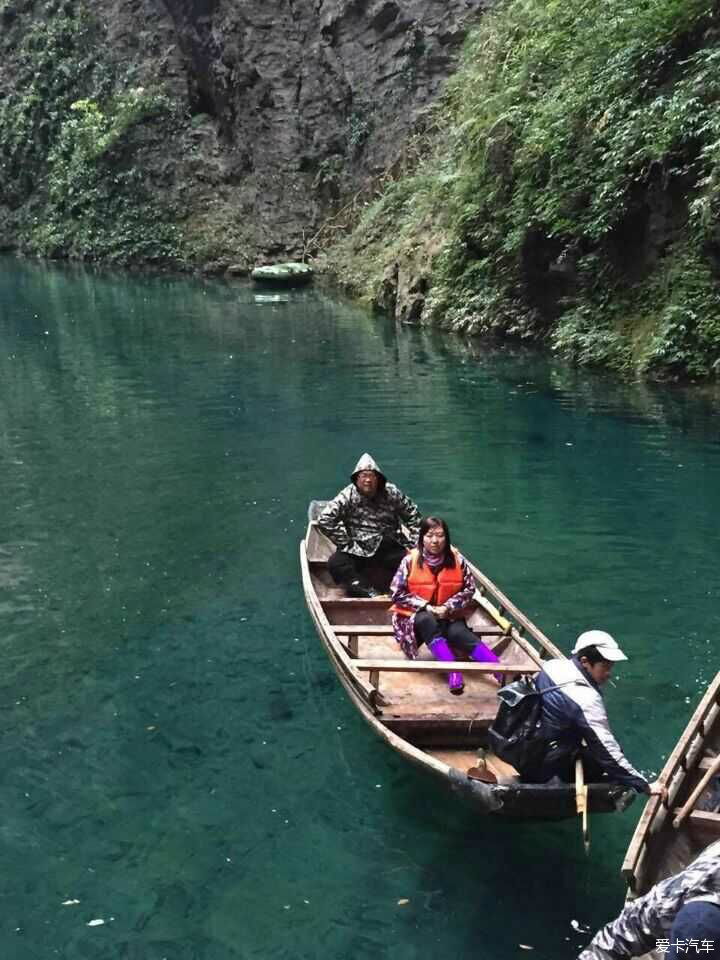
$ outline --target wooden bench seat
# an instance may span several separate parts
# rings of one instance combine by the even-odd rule
[[[451,663],[434,660],[408,660],[404,658],[398,657],[394,659],[356,659],[352,665],[361,671],[376,672],[390,671],[397,672],[447,672],[454,669],[467,673],[538,673],[540,668],[531,660],[511,663],[500,662],[494,663],[483,663],[471,661],[455,661]]]
[[[498,783],[504,784],[509,783],[516,783],[520,781],[520,775],[516,768],[510,764],[502,760],[490,751],[486,751],[483,757],[486,767],[496,776]],[[478,765],[482,767],[482,759]]]
[[[366,635],[370,636],[385,635],[392,636],[394,631],[391,624],[382,625],[342,624],[332,624],[332,628],[336,634],[341,636],[360,635]],[[472,629],[477,636],[500,636],[504,635],[502,629],[497,626],[490,625]]]
[[[689,813],[686,821],[691,830],[703,838],[703,842],[711,842],[720,838],[720,813],[716,813],[707,811],[694,810]],[[680,807],[673,811],[676,816],[680,809]]]
[[[486,741],[488,727],[492,724],[497,711],[496,700],[489,699],[484,711],[478,715],[477,709],[472,716],[462,715],[440,715],[436,712],[431,712],[438,704],[428,704],[428,715],[409,714],[405,715],[393,700],[383,712],[383,721],[387,728],[415,745],[425,748],[433,747],[442,749],[462,747],[475,750]],[[457,710],[462,710],[465,704],[458,704]]]
[[[472,661],[455,661],[451,664],[442,661],[430,660],[408,660],[402,657],[391,659],[354,659],[351,664],[360,671],[369,673],[369,682],[374,689],[379,690],[381,673],[429,674],[434,673],[447,674],[449,670],[458,669],[464,674],[492,675],[496,673],[500,674],[505,682],[520,674],[536,673],[540,670],[535,663],[529,660],[511,663],[480,663]]]
[[[333,630],[352,658],[357,658],[359,654],[359,640],[363,637],[363,646],[367,647],[367,641],[376,638],[393,638],[394,632],[391,624],[333,624]],[[474,630],[479,639],[486,637],[490,637],[502,634],[498,627],[480,631]],[[507,645],[502,639],[495,646],[499,653],[503,652]],[[391,658],[394,653],[399,652],[397,647],[394,643],[389,651]],[[346,637],[348,642],[343,642]],[[509,636],[506,641],[510,642]]]
[[[698,763],[698,767],[700,770],[707,771],[712,765],[716,761],[716,756],[703,756]]]

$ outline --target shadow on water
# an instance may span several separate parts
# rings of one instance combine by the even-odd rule
[[[588,938],[586,931],[597,921],[591,903],[599,890],[618,890],[617,869],[595,861],[585,854],[578,822],[573,820],[539,824],[531,821],[511,821],[491,816],[480,816],[466,809],[443,785],[407,770],[400,772],[393,786],[392,816],[433,836],[438,842],[433,856],[422,863],[424,900],[415,908],[435,914],[432,925],[448,932],[466,926],[464,942],[468,957],[474,944],[492,943],[499,955],[516,955],[522,952],[520,943],[533,948],[533,956],[545,958],[575,957]],[[590,825],[594,844],[603,844],[607,817],[593,817]]]
[[[541,393],[564,405],[611,416],[623,421],[656,424],[701,440],[717,443],[717,431],[713,429],[713,420],[720,412],[720,384],[667,384],[641,380],[628,381],[616,378],[613,374],[590,368],[573,366],[551,358],[539,347],[445,336],[434,331],[425,331],[429,347],[455,357],[461,363],[495,371],[499,379],[524,394]]]

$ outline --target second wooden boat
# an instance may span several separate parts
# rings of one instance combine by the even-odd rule
[[[630,897],[643,895],[656,883],[684,869],[710,843],[720,838],[720,758],[720,672],[710,685],[662,770],[660,778],[668,789],[668,798],[650,797],[630,843],[622,868]]]
[[[393,639],[389,598],[351,599],[332,581],[326,562],[334,548],[315,523],[321,504],[315,501],[310,507],[307,534],[299,547],[302,578],[307,606],[332,665],[354,706],[376,734],[407,760],[439,778],[479,812],[513,818],[560,819],[577,815],[576,784],[522,784],[516,770],[487,751],[487,732],[497,712],[497,687],[490,676],[499,669],[497,664],[462,663],[466,692],[459,697],[450,694],[446,684],[447,664],[437,663],[423,647],[419,660],[407,661]],[[467,622],[471,629],[500,656],[500,671],[507,682],[523,674],[538,674],[544,658],[561,657],[562,653],[480,570],[470,565],[477,584],[476,609]],[[589,784],[587,800],[589,812],[611,812],[626,807],[635,794],[617,783]],[[482,782],[467,774],[478,769],[489,770],[497,779],[496,783]]]

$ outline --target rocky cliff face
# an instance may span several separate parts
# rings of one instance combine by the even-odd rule
[[[240,4],[226,0],[162,0],[174,24],[178,44],[183,54],[190,112],[209,116],[217,131],[221,161],[210,182],[243,213],[250,246],[265,256],[285,253],[300,254],[326,215],[391,164],[407,135],[422,122],[423,115],[454,66],[467,28],[483,12],[483,0],[279,0],[253,0]]]
[[[73,102],[88,98],[103,111],[116,95],[113,116],[83,113],[84,122],[119,130],[115,117],[126,108],[116,96],[131,88],[150,103],[149,91],[169,96],[175,106],[172,121],[161,122],[158,100],[129,133],[130,146],[113,145],[119,169],[144,176],[143,191],[181,227],[180,256],[224,266],[306,253],[323,222],[397,159],[409,134],[421,128],[429,106],[456,65],[462,40],[489,0],[221,0],[96,0],[0,0],[0,88],[10,92],[0,106],[0,161],[4,180],[13,189],[0,194],[0,245],[12,246],[19,236],[26,249],[84,256],[89,244],[67,242],[69,220],[36,245],[29,224],[43,223],[43,189],[52,197],[54,222],[71,215],[59,200],[57,140],[70,157],[73,131],[63,125]],[[101,158],[109,173],[98,188],[105,202],[115,188],[111,175],[115,158],[105,150]],[[44,69],[64,78],[50,90],[41,81]],[[24,77],[37,86],[29,102]],[[104,229],[102,222],[85,231],[86,238]],[[24,136],[33,149],[17,149]],[[38,166],[28,178],[28,164]],[[59,46],[46,38],[60,36]]]

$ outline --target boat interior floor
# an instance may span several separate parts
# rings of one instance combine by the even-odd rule
[[[463,661],[457,661],[445,670],[431,672],[394,670],[380,670],[377,686],[382,697],[381,714],[383,721],[393,728],[395,720],[435,722],[445,718],[467,726],[474,724],[480,729],[487,729],[497,713],[499,684],[492,673],[464,673],[464,692],[458,696],[449,691],[447,676],[451,669],[463,670]],[[323,606],[339,641],[354,659],[395,662],[400,666],[409,663],[395,641],[387,612],[387,602],[368,600],[350,601],[326,601]],[[526,669],[534,667],[527,653],[516,641],[506,637],[489,621],[469,623],[477,636],[492,649],[498,649],[500,660],[497,672],[509,679],[518,671],[512,668],[521,663]],[[435,663],[432,653],[425,647],[420,647],[417,661]],[[357,623],[358,613],[365,622]],[[376,604],[375,611],[367,608]]]
[[[498,683],[492,676],[464,675],[464,692],[458,696],[450,693],[446,673],[408,673],[388,671],[382,674],[380,690],[387,704],[382,708],[383,719],[387,721],[394,717],[404,717],[417,716],[420,712],[427,720],[436,717],[458,717],[470,722],[474,719],[482,721],[494,719],[498,705],[497,695]],[[397,660],[405,659],[392,636],[362,636],[358,638],[358,656],[364,659]],[[420,647],[417,660],[433,662],[434,658],[428,648]],[[458,662],[447,669],[457,669],[462,673],[462,662]]]
[[[454,767],[465,770],[478,764],[478,748],[486,746],[486,732],[497,714],[499,685],[492,672],[468,671],[464,673],[464,692],[459,695],[451,694],[448,685],[448,674],[453,668],[463,673],[463,661],[447,665],[447,670],[401,669],[410,663],[393,637],[389,595],[372,598],[352,598],[331,579],[325,560],[330,547],[315,528],[308,550],[310,572],[313,588],[336,638],[352,660],[398,664],[394,668],[381,667],[371,674],[369,666],[359,668],[360,675],[378,689],[377,716],[381,723],[398,735],[440,757],[443,750],[449,754],[444,759]],[[530,658],[527,646],[505,632],[505,628],[481,605],[465,621],[480,640],[497,653],[501,660],[497,670],[507,682],[519,673],[538,670],[536,662]],[[420,663],[437,663],[424,645],[417,656]],[[512,768],[500,774],[514,775]]]

